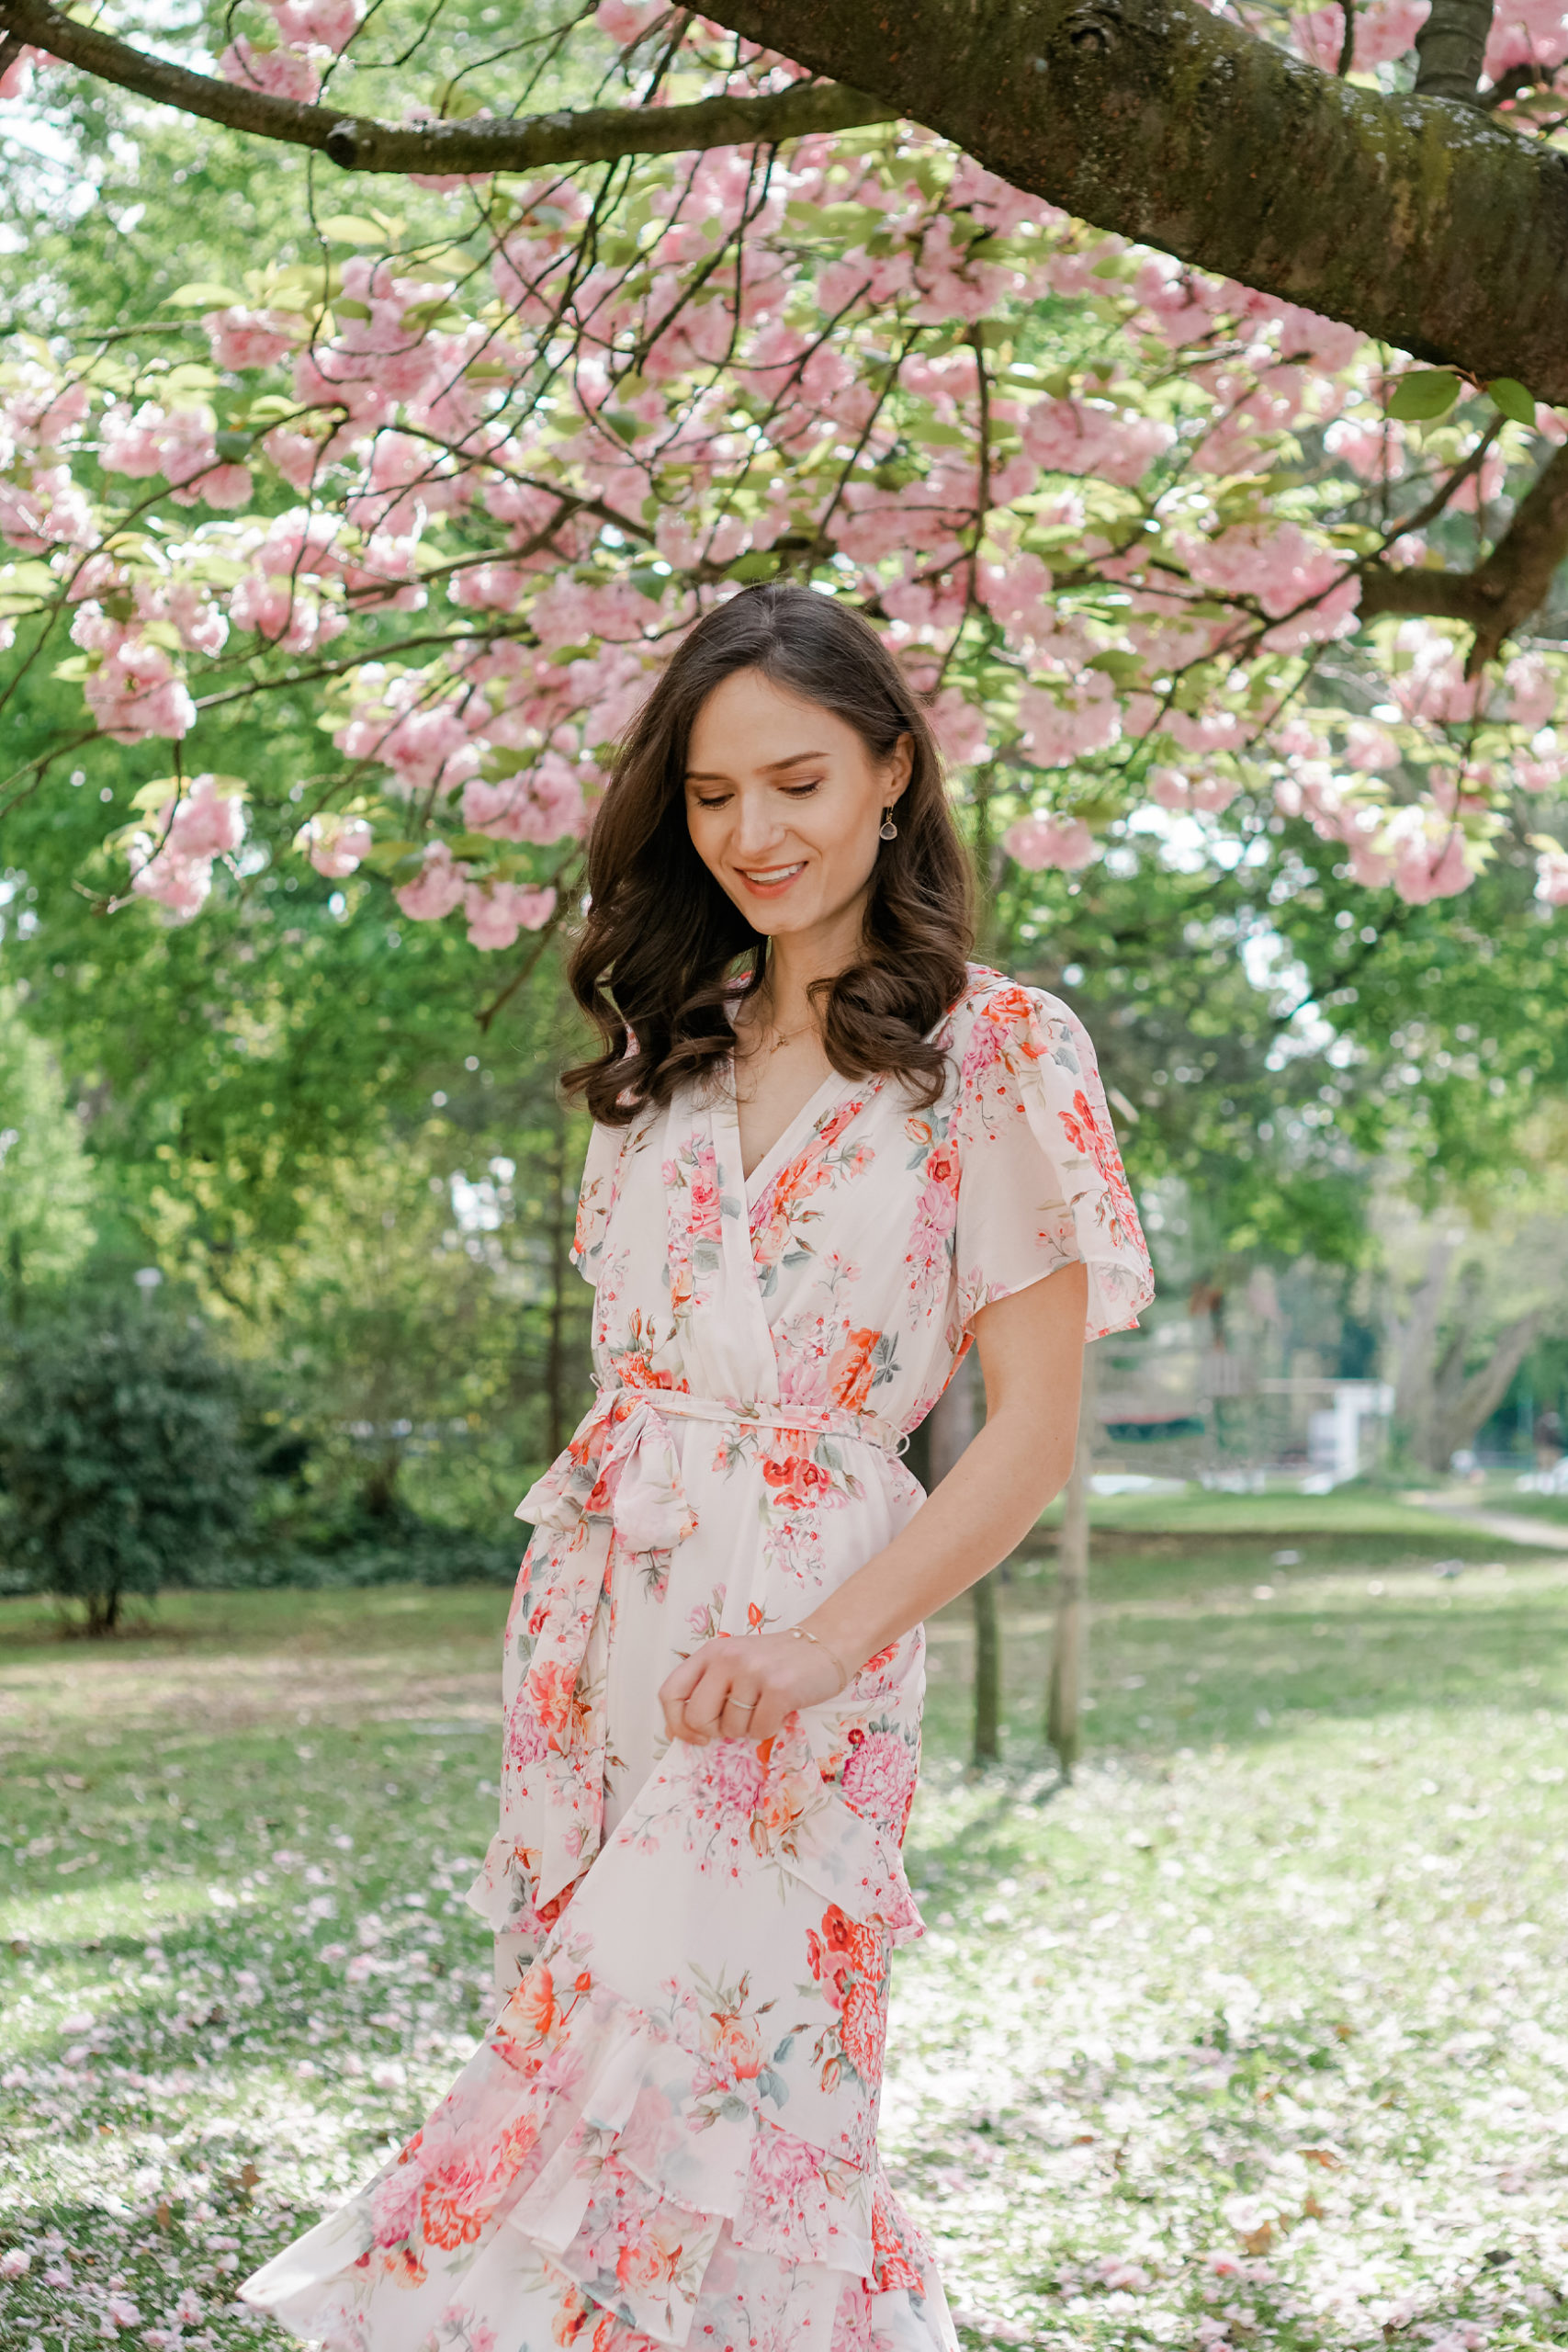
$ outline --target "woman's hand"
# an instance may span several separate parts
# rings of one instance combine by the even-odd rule
[[[844,1685],[838,1661],[819,1642],[785,1634],[720,1637],[708,1641],[668,1675],[659,1693],[670,1738],[704,1746],[716,1737],[766,1740],[778,1734],[790,1712],[832,1699]]]

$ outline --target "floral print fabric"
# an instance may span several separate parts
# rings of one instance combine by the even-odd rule
[[[775,1740],[667,1747],[655,1693],[673,1664],[705,1639],[787,1627],[888,1543],[923,1498],[898,1450],[942,1391],[981,1307],[1080,1259],[1088,1268],[1090,1337],[1130,1324],[1152,1295],[1147,1258],[1087,1035],[1056,1001],[973,967],[964,997],[936,1034],[951,1057],[948,1087],[931,1110],[915,1110],[896,1080],[831,1079],[747,1180],[731,1100],[685,1091],[619,1131],[595,1130],[582,1187],[575,1258],[594,1286],[595,1408],[520,1509],[536,1525],[506,1630],[502,1823],[470,1900],[536,1954],[450,2095],[378,2180],[246,2283],[246,2299],[344,2352],[637,2352],[688,2344],[707,2352],[932,2352],[956,2344],[930,2249],[890,2195],[877,2161],[876,2125],[891,1948],[920,1929],[899,1856],[918,1767],[924,1644],[919,1628],[866,1662],[837,1700],[792,1716]]]

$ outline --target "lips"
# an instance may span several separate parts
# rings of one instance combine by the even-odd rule
[[[751,892],[765,895],[773,895],[786,888],[804,869],[805,861],[798,861],[786,865],[750,871],[739,869],[739,878]]]

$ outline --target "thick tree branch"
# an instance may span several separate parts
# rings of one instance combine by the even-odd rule
[[[1568,163],[1495,119],[1441,100],[1382,96],[1326,74],[1188,0],[705,0],[705,13],[752,40],[874,94],[960,144],[998,175],[1095,224],[1343,321],[1427,361],[1452,363],[1478,378],[1514,375],[1541,400],[1568,401]]]
[[[383,123],[321,106],[303,104],[178,66],[64,15],[43,0],[0,0],[0,30],[19,44],[28,44],[137,95],[249,134],[321,151],[345,170],[400,173],[477,173],[529,171],[552,165],[781,140],[848,129],[890,117],[888,104],[833,84],[811,83],[760,98],[719,96],[682,107],[603,108],[512,119],[475,119],[408,126]]]
[[[1568,160],[1480,108],[1438,96],[1385,96],[1325,73],[1191,0],[714,0],[707,15],[834,85],[671,108],[595,110],[511,122],[392,127],[286,102],[170,65],[63,16],[45,0],[0,0],[0,29],[152,99],[255,133],[321,148],[355,169],[483,172],[779,138],[903,114],[945,135],[1002,177],[1100,227],[1354,325],[1423,360],[1454,365],[1478,379],[1511,375],[1541,400],[1568,402]]]
[[[1359,611],[1364,618],[1388,612],[1452,619],[1470,624],[1476,631],[1465,671],[1472,677],[1496,654],[1503,640],[1545,604],[1557,569],[1568,554],[1568,443],[1557,449],[1518,507],[1508,528],[1481,566],[1467,574],[1418,567],[1398,570],[1376,564],[1365,575]]]
[[[1493,19],[1493,0],[1433,0],[1428,17],[1416,35],[1417,71],[1415,86],[1416,96],[1448,99],[1472,107],[1479,106],[1478,87],[1483,55]]]

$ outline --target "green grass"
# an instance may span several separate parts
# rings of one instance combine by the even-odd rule
[[[1249,2347],[1319,2352],[1389,2344],[1426,2352],[1568,2344],[1568,1560],[1497,1551],[1439,1524],[1303,1532],[1298,1511],[1288,1546],[1271,1527],[1224,1540],[1139,1531],[1097,1557],[1090,1758],[1064,1791],[1038,1739],[1051,1590],[1044,1564],[1025,1565],[1004,1589],[1007,1721],[1003,1764],[978,1781],[965,1772],[969,1602],[933,1624],[926,1776],[908,1849],[930,1933],[899,1956],[883,2140],[900,2188],[935,2233],[964,2346]],[[0,1944],[0,2245],[31,2260],[0,2292],[4,2352],[80,2352],[104,2339],[204,2352],[285,2341],[231,2303],[232,2281],[378,2163],[446,2085],[483,2021],[490,1958],[480,1924],[457,1900],[493,1818],[499,1596],[399,1589],[172,1597],[150,1628],[103,1648],[59,1638],[47,1608],[0,1603],[0,1733],[6,1747],[5,1944]]]
[[[1172,1536],[1222,1535],[1236,1539],[1273,1536],[1283,1544],[1311,1533],[1331,1535],[1348,1544],[1369,1535],[1407,1537],[1415,1552],[1426,1556],[1446,1526],[1450,1532],[1461,1532],[1461,1521],[1394,1495],[1351,1487],[1315,1497],[1283,1489],[1255,1496],[1234,1496],[1193,1487],[1186,1494],[1094,1496],[1090,1503],[1091,1522],[1106,1530],[1152,1532]],[[1458,1491],[1448,1499],[1456,1514],[1482,1505]],[[1062,1506],[1058,1500],[1044,1516],[1047,1526],[1059,1522]],[[1503,1508],[1500,1498],[1488,1498],[1490,1508]]]

